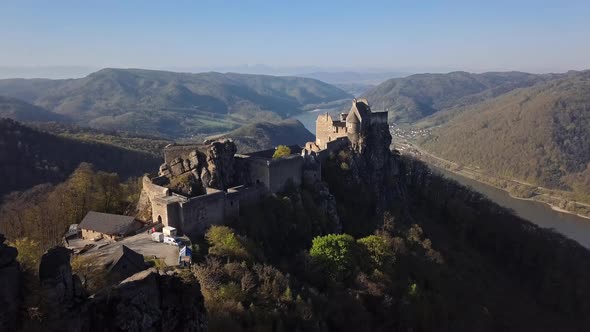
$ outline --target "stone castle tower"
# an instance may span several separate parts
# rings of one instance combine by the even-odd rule
[[[316,144],[320,150],[327,149],[331,142],[335,142],[344,138],[347,138],[353,146],[359,145],[372,124],[381,123],[387,123],[387,112],[379,112],[373,113],[370,108],[368,101],[365,99],[353,99],[351,108],[348,113],[342,113],[339,119],[335,120],[328,114],[320,115],[316,121]]]

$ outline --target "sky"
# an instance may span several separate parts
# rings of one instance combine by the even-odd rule
[[[13,71],[40,70],[50,68],[67,72],[86,71],[107,67],[195,70],[224,69],[239,71],[337,71],[342,70],[365,71],[438,72],[461,70],[476,72],[515,70],[534,72],[555,72],[590,69],[590,1],[502,1],[432,1],[424,0],[402,1],[293,0],[257,1],[148,1],[120,1],[0,0],[0,68]]]

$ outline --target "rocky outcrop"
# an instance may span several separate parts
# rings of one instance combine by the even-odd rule
[[[317,196],[316,198],[316,202],[320,210],[327,218],[330,223],[330,228],[332,232],[337,233],[342,233],[342,225],[338,214],[336,198],[334,196],[330,191],[328,185],[324,182],[316,182],[313,186],[315,192]]]
[[[236,146],[231,139],[223,139],[211,142],[207,145],[201,145],[197,148],[160,166],[159,175],[168,178],[169,188],[178,193],[188,196],[195,196],[206,192],[206,188],[213,188],[221,190],[225,190],[233,185],[236,179],[234,160],[234,156],[237,151]]]
[[[41,287],[41,294],[44,299],[45,305],[53,310],[48,311],[48,319],[57,319],[74,308],[85,300],[87,295],[78,276],[73,274],[70,262],[72,251],[63,247],[56,247],[48,250],[42,257],[39,268],[39,276]]]
[[[177,276],[160,275],[153,268],[133,275],[116,286],[98,293],[86,303],[82,309],[84,318],[71,330],[80,331],[193,331],[199,332],[207,330],[207,322],[204,301],[197,282],[187,283]]]
[[[234,156],[238,149],[231,139],[223,139],[212,143],[206,153],[206,165],[201,173],[201,178],[205,186],[208,187],[223,190],[227,189],[233,184],[234,178]]]
[[[42,289],[41,295],[44,306],[44,317],[42,322],[29,322],[26,327],[30,330],[62,331],[207,331],[207,317],[203,299],[198,282],[191,276],[183,278],[177,275],[166,275],[158,273],[155,269],[146,270],[133,275],[116,285],[108,287],[89,297],[82,289],[78,278],[72,271],[69,261],[71,253],[67,248],[57,247],[49,250],[42,258],[39,273]]]
[[[351,156],[350,165],[351,181],[359,186],[368,185],[371,192],[376,200],[378,209],[382,209],[389,202],[398,197],[398,192],[392,184],[393,178],[399,174],[399,166],[397,161],[390,148],[392,137],[387,124],[375,124],[370,127],[366,134],[361,136],[357,145],[351,147],[352,152]]]
[[[16,328],[18,320],[17,321],[20,303],[20,281],[21,275],[18,262],[16,260],[18,253],[17,249],[4,244],[5,238],[3,234],[0,234],[0,331],[14,331]]]

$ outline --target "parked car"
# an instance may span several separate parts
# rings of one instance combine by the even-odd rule
[[[167,235],[164,239],[163,243],[170,245],[179,246],[181,242],[177,239],[173,237],[169,237]]]

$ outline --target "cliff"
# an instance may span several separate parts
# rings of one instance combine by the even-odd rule
[[[18,252],[16,248],[8,246],[4,244],[5,238],[3,234],[0,234],[0,285],[2,285],[0,288],[0,331],[12,331],[16,329],[17,321],[15,318],[18,314],[20,303],[20,277],[21,275],[19,265],[16,259]]]
[[[390,149],[392,139],[387,123],[379,123],[371,126],[359,139],[357,144],[349,144],[330,156],[322,166],[322,173],[340,208],[338,212],[345,232],[356,234],[358,232],[363,234],[374,226],[370,220],[364,223],[357,223],[356,219],[370,216],[373,221],[382,220],[383,213],[391,207],[391,203],[404,198],[398,178],[400,171],[400,163],[397,156]]]
[[[21,329],[27,331],[198,331],[207,331],[207,316],[199,284],[188,272],[185,277],[177,274],[162,274],[153,269],[140,272],[115,285],[103,289],[90,297],[84,290],[77,275],[72,273],[70,262],[71,251],[61,246],[49,250],[42,257],[39,270],[39,279],[41,287],[39,294],[29,294],[39,296],[37,315],[26,317],[21,324]]]
[[[234,155],[237,151],[236,146],[231,139],[222,139],[203,146],[187,146],[186,151],[170,161],[167,155],[166,158],[167,162],[160,166],[159,175],[165,178],[165,186],[180,194],[188,196],[195,196],[206,192],[206,188],[213,188],[221,190],[229,188],[234,181]],[[165,154],[167,154],[166,149],[174,149],[175,146],[165,148]]]

